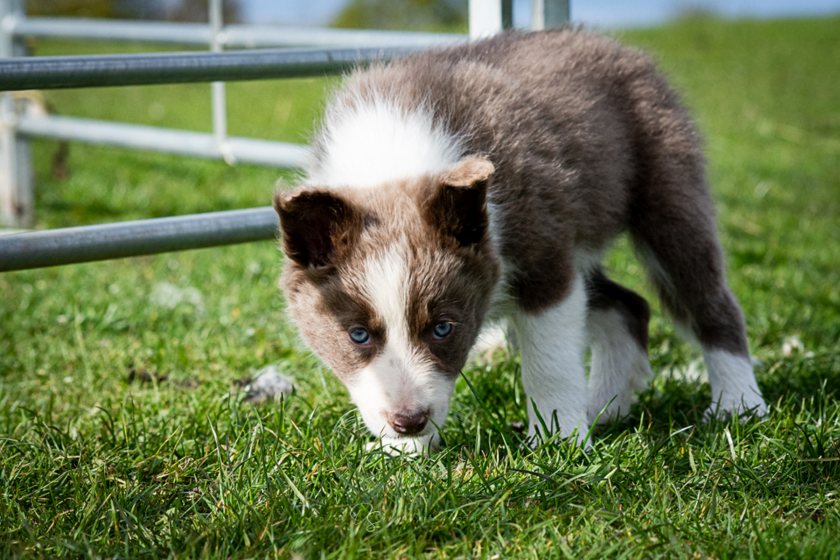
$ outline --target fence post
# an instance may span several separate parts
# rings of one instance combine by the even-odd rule
[[[570,0],[532,0],[532,12],[531,29],[538,30],[561,26],[570,20]]]
[[[231,164],[235,163],[235,157],[229,147],[227,135],[226,90],[224,81],[211,82],[212,110],[212,119],[213,133],[217,149],[226,163]],[[208,10],[211,42],[210,47],[212,52],[219,52],[223,50],[224,43],[222,35],[223,31],[223,0],[208,0]]]
[[[472,39],[489,36],[512,27],[513,19],[513,9],[512,11],[513,0],[469,0],[468,12],[469,20],[469,34]]]
[[[29,143],[17,136],[18,106],[14,92],[0,92],[0,226],[27,227],[32,225],[34,218],[33,183]],[[0,58],[24,55],[23,46],[14,38],[14,26],[16,21],[24,15],[22,0],[6,0],[0,3]]]

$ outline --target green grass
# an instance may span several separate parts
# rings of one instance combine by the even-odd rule
[[[840,219],[840,36],[836,19],[758,23],[685,22],[660,29],[623,33],[623,39],[652,51],[695,111],[704,132],[732,285],[746,312],[760,386],[774,409],[766,422],[701,424],[700,416],[709,399],[708,386],[684,379],[698,355],[675,337],[658,310],[652,323],[651,358],[658,376],[629,421],[603,429],[586,456],[558,441],[529,451],[510,423],[524,419],[524,398],[517,384],[518,360],[502,356],[491,366],[468,368],[457,387],[442,452],[423,459],[389,458],[363,451],[368,436],[339,383],[297,344],[276,285],[281,263],[274,244],[264,243],[0,275],[0,557],[186,557],[520,557],[524,558],[685,557],[836,558],[840,551]],[[35,142],[38,226],[52,227],[267,204],[278,176],[293,180],[286,172],[72,144],[68,179],[50,177],[55,142]],[[50,92],[47,98],[62,113],[207,130],[210,110],[207,86],[189,86]],[[230,85],[232,133],[299,141],[305,139],[321,108],[325,83],[316,79]],[[297,392],[283,404],[256,407],[243,403],[234,382],[268,363],[276,363],[296,378]],[[623,243],[609,257],[614,276],[636,289],[646,290],[641,271]],[[166,283],[190,292],[183,302],[169,306],[155,295]],[[131,368],[150,373],[151,382],[128,381]],[[49,43],[38,52],[68,52],[74,45]]]

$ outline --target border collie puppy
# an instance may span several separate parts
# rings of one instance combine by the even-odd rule
[[[702,347],[713,395],[709,414],[765,414],[766,408],[752,370],[742,313],[726,282],[698,132],[685,108],[646,56],[606,38],[572,28],[533,33],[507,33],[486,40],[424,53],[353,72],[329,103],[302,187],[275,195],[286,261],[282,280],[289,311],[307,345],[342,379],[369,429],[387,446],[411,452],[438,447],[454,384],[483,324],[504,319],[521,355],[522,381],[528,400],[528,435],[543,438],[554,432],[583,444],[590,422],[626,413],[650,374],[647,352],[648,305],[642,297],[606,277],[599,260],[615,236],[627,231],[669,315]],[[587,345],[593,351],[588,379],[583,366]]]

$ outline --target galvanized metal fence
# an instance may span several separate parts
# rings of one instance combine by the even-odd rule
[[[301,166],[309,150],[304,146],[227,135],[224,81],[298,77],[337,73],[369,60],[393,58],[421,48],[467,40],[465,36],[440,34],[324,29],[306,30],[264,26],[222,25],[222,0],[209,0],[210,25],[161,22],[138,22],[26,17],[22,0],[0,0],[0,223],[27,227],[33,220],[32,175],[28,139],[38,137],[96,143],[200,157],[287,167]],[[277,218],[269,207],[261,208],[104,225],[0,235],[0,272],[274,238]],[[52,115],[32,115],[9,93],[18,90],[195,82],[211,82],[213,132],[209,134]],[[114,41],[137,41],[209,46],[210,52],[162,53],[132,55],[25,57],[24,38],[64,37]],[[512,0],[470,0],[470,36],[486,36],[512,24]],[[532,27],[559,25],[568,19],[568,0],[532,0]],[[252,50],[221,51],[227,47],[248,47]]]

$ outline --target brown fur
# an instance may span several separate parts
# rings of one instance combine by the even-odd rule
[[[559,306],[572,291],[577,274],[583,274],[591,310],[616,310],[633,340],[646,351],[649,310],[644,298],[609,280],[592,261],[618,234],[628,231],[667,308],[677,320],[689,326],[707,351],[719,349],[738,357],[711,373],[731,411],[740,411],[738,401],[765,410],[749,365],[745,329],[740,310],[725,282],[723,256],[717,240],[699,135],[688,113],[646,55],[603,37],[572,28],[536,33],[509,33],[476,43],[432,51],[353,72],[331,102],[332,111],[349,112],[384,100],[407,113],[432,114],[434,128],[456,138],[463,160],[447,169],[376,185],[309,185],[276,197],[287,261],[282,279],[290,312],[306,341],[348,385],[374,433],[391,425],[390,437],[425,433],[427,417],[441,423],[448,406],[434,390],[449,386],[463,364],[492,303],[516,306],[511,315],[534,317]],[[529,346],[540,380],[553,376],[568,386],[552,387],[546,413],[562,413],[564,431],[571,432],[586,408],[575,369],[551,362],[551,341],[539,332],[540,348]],[[394,276],[406,285],[406,302],[380,304],[387,309],[404,305],[409,340],[387,347],[391,326],[372,304],[370,278],[392,278],[388,270],[365,275],[369,263],[387,263],[396,246],[401,267]],[[328,166],[332,137],[328,126],[315,140],[310,178]],[[364,328],[371,338],[362,345],[347,337],[356,328]],[[444,341],[433,334],[441,322],[455,326]],[[611,399],[608,385],[600,386],[601,398]],[[611,384],[615,372],[607,371],[601,381]],[[731,384],[717,382],[720,375],[734,377]]]
[[[571,286],[575,250],[601,251],[618,233],[629,230],[634,240],[660,263],[668,278],[653,277],[667,308],[677,319],[690,325],[701,341],[745,356],[747,349],[740,309],[726,286],[722,254],[716,238],[713,207],[708,194],[700,136],[688,113],[647,56],[604,37],[574,29],[563,29],[537,33],[510,33],[472,44],[430,52],[353,73],[335,101],[352,107],[356,100],[381,94],[408,107],[428,105],[447,130],[466,139],[466,152],[485,155],[497,168],[487,192],[491,202],[499,207],[502,256],[512,264],[515,271],[509,281],[513,297],[523,309],[537,311],[563,298]],[[316,161],[325,144],[322,137],[315,142]]]
[[[286,289],[290,312],[298,324],[304,339],[345,379],[377,355],[385,346],[387,333],[375,311],[354,295],[363,291],[360,274],[363,262],[387,247],[395,239],[405,235],[414,252],[410,255],[411,285],[408,291],[414,295],[409,308],[410,329],[414,342],[428,348],[428,359],[450,376],[456,376],[465,360],[490,303],[484,296],[498,280],[498,264],[489,247],[485,205],[486,181],[493,168],[479,163],[480,171],[452,169],[457,176],[428,177],[407,181],[386,192],[380,189],[335,191],[305,189],[275,196],[275,206],[281,218],[285,251],[290,260],[284,269],[282,282]],[[430,328],[442,318],[456,323],[456,336],[446,344],[435,344],[430,338]],[[354,326],[362,326],[370,330],[373,340],[370,348],[358,348],[348,340],[347,331]],[[316,247],[318,257],[313,260],[309,251],[297,249],[299,245]]]
[[[642,350],[646,353],[648,348],[648,325],[650,317],[650,312],[648,303],[642,296],[612,281],[606,277],[601,269],[597,268],[589,273],[586,278],[587,298],[589,309],[596,310],[614,309],[621,314],[625,327]]]

